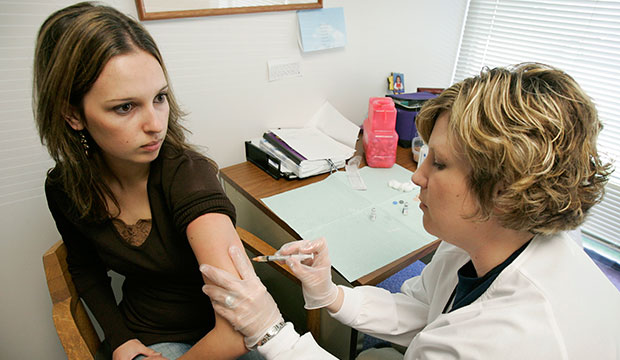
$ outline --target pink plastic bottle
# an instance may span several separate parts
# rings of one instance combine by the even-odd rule
[[[396,160],[396,148],[398,140],[398,135],[395,130],[396,116],[396,111],[394,103],[392,99],[387,97],[375,97],[369,99],[369,105],[368,118],[364,121],[363,142],[366,160],[367,164],[372,167],[384,168],[388,168],[392,167]]]

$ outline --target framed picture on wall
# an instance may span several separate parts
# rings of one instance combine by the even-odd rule
[[[175,18],[208,16],[217,15],[237,14],[262,12],[313,9],[322,8],[322,4],[323,0],[179,0],[175,1],[165,0],[136,0],[136,4],[140,20],[155,20]]]

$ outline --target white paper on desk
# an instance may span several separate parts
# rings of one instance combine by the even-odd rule
[[[319,130],[315,128],[294,128],[290,129],[275,129],[269,130],[279,137],[297,152],[304,156],[307,160],[344,159],[350,158],[354,154],[355,150],[335,140]]]
[[[355,145],[359,132],[359,127],[351,122],[343,116],[330,104],[326,101],[304,128],[274,129],[270,130],[290,146],[302,155],[308,160],[321,160],[330,159],[334,161],[338,161],[350,158],[355,152]]]

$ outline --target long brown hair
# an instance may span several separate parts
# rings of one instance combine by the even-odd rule
[[[87,156],[80,141],[79,133],[72,129],[66,121],[67,116],[78,111],[84,122],[83,100],[110,59],[116,56],[129,53],[140,49],[152,55],[160,64],[169,84],[169,79],[162,57],[152,37],[138,22],[110,7],[87,2],[83,2],[62,9],[49,16],[40,28],[35,49],[33,87],[33,104],[34,116],[41,140],[56,163],[55,177],[48,179],[60,184],[74,205],[79,218],[91,221],[102,221],[112,216],[104,198],[109,197],[118,208],[118,202],[100,175],[107,169],[97,146],[84,129],[90,147]],[[177,150],[190,149],[185,139],[185,129],[179,122],[183,115],[169,85],[168,100],[170,109],[167,133],[165,142]]]

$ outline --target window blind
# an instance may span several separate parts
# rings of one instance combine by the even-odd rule
[[[570,0],[539,1],[517,0],[470,0],[465,21],[458,55],[453,75],[453,82],[478,74],[483,67],[503,66],[523,62],[541,62],[560,68],[574,77],[595,103],[604,128],[598,139],[598,150],[606,159],[617,162],[620,157],[620,1]],[[604,200],[593,208],[582,228],[583,232],[620,250],[620,170],[614,173],[606,189]]]

